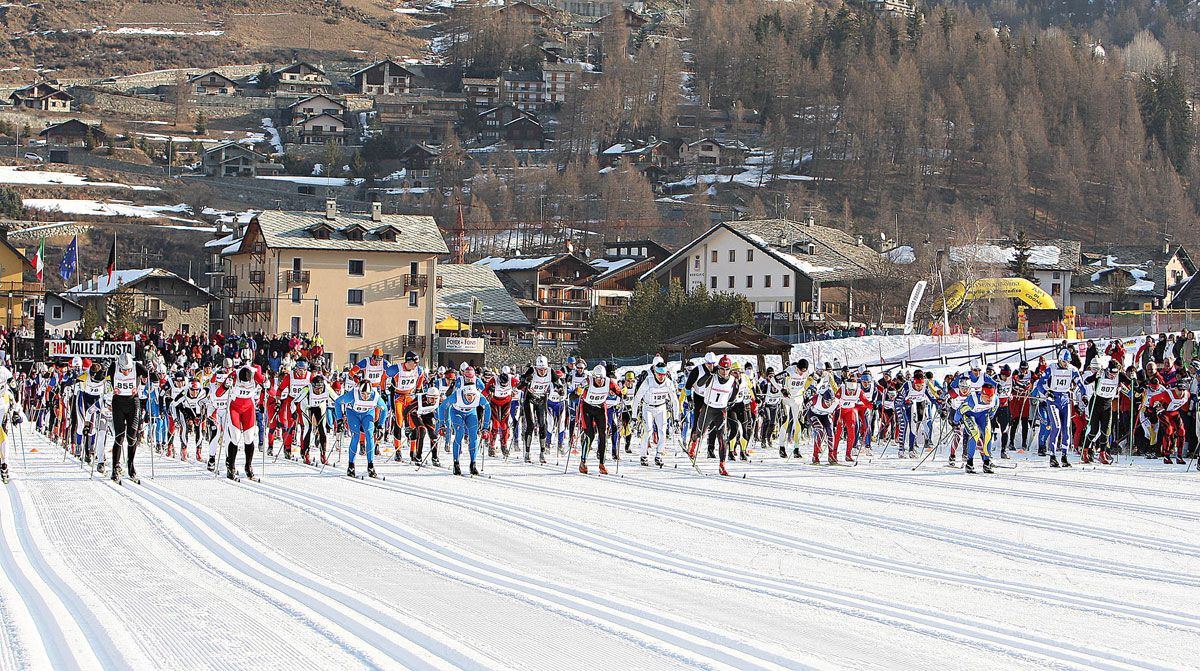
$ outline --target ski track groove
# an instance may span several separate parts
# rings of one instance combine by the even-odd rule
[[[446,648],[446,644],[415,631],[395,618],[349,593],[322,580],[306,577],[252,547],[223,522],[210,515],[206,520],[193,511],[201,507],[178,496],[159,486],[148,484],[126,488],[131,496],[137,496],[169,516],[193,538],[221,560],[277,591],[295,600],[340,626],[372,649],[409,669],[485,669],[489,667]],[[396,643],[388,636],[363,622],[353,621],[321,598],[311,596],[306,590],[314,592],[333,603],[387,629],[409,645]],[[417,649],[438,657],[438,663],[422,658]]]
[[[988,511],[989,518],[1018,525],[1153,550],[1200,557],[1200,546],[1154,538],[1138,534],[1119,532],[1082,524],[1061,522],[993,509]],[[836,490],[810,485],[774,482],[761,478],[735,479],[728,481],[766,489],[869,501],[897,506],[918,508],[959,515],[969,512],[958,506],[920,499],[855,491]],[[1159,577],[1171,575],[1182,584],[1200,587],[1200,580],[1189,574],[1156,571],[1143,574],[1148,577]],[[1097,563],[1089,558],[1042,549],[1041,551],[1054,556],[1071,556],[1073,561]],[[1002,542],[964,531],[956,531],[961,537],[972,536],[998,543]],[[839,513],[848,516],[880,517],[870,513]],[[1028,545],[1008,543],[1017,551],[1034,548]],[[909,523],[888,517],[889,523],[899,526]],[[742,497],[731,492],[720,492],[722,496]],[[694,494],[699,494],[701,490],[687,488]],[[666,483],[655,483],[655,486],[673,486]],[[743,497],[744,500],[757,501],[752,497]],[[787,504],[806,505],[791,501]]]
[[[1187,613],[1078,593],[1045,586],[1035,586],[954,571],[926,569],[918,566],[900,566],[886,558],[865,555],[829,545],[732,521],[657,504],[652,506],[634,501],[615,499],[600,495],[573,493],[569,496],[586,497],[588,501],[626,510],[635,510],[649,515],[684,521],[699,527],[711,529],[828,559],[894,573],[1044,600],[1048,597],[1068,606],[1086,608],[1097,612],[1200,631],[1200,614]],[[463,496],[413,489],[411,495],[448,504],[448,496],[458,497],[452,504],[471,506],[478,510],[487,509],[488,514],[507,516],[514,523],[536,531],[544,531],[551,526],[587,543],[588,536],[573,532],[548,515],[532,511],[517,511],[485,499],[470,499]],[[630,541],[611,539],[624,545],[638,545],[638,550],[666,555],[663,551]],[[383,484],[399,487],[413,487],[389,481]],[[516,521],[518,517],[530,523],[526,524]],[[504,487],[510,483],[502,481],[497,484]],[[562,540],[562,535],[549,534]]]
[[[1069,554],[1024,543],[1011,542],[980,534],[923,523],[909,522],[890,516],[841,510],[838,514],[840,519],[890,531],[899,531],[916,536],[1023,560],[1033,560],[1070,569],[1085,569],[1095,572],[1124,577],[1132,576],[1155,581],[1190,586],[1200,586],[1200,579],[1190,574],[1163,570],[1143,570],[1126,564],[1119,570],[1108,563],[1085,556]],[[795,501],[774,500],[731,492],[722,492],[629,478],[609,478],[610,481],[631,487],[713,498],[724,501],[757,505],[804,513],[823,515],[829,511],[826,507]],[[571,496],[575,493],[537,487],[505,481],[499,485],[517,488],[524,487],[536,492]],[[754,480],[732,479],[728,482],[750,483]],[[962,509],[946,507],[947,511],[962,514]],[[836,492],[819,491],[815,492],[838,496]]]
[[[1092,507],[1102,507],[1108,510],[1121,510],[1126,512],[1154,516],[1161,518],[1172,518],[1182,521],[1200,521],[1200,514],[1177,509],[1072,496],[1068,496],[1014,489],[999,490],[993,487],[945,481],[944,479],[932,480],[928,478],[904,478],[906,474],[853,472],[846,470],[834,472],[834,476],[867,480],[885,479],[919,486],[997,495],[1012,496],[1056,503],[1064,503]]]
[[[102,667],[112,669],[130,667],[125,656],[118,650],[92,610],[88,608],[79,595],[68,588],[63,580],[49,565],[29,530],[28,522],[18,488],[9,483],[8,495],[18,541],[39,578],[54,594],[83,634],[87,645]],[[37,621],[41,627],[40,616]]]
[[[1071,668],[1111,669],[1169,669],[1177,667],[1149,664],[1144,660],[1131,659],[1109,649],[1095,656],[1086,645],[1068,644],[1046,638],[1031,638],[1029,634],[961,615],[951,616],[897,602],[804,583],[793,580],[750,577],[727,571],[712,563],[692,558],[672,559],[670,554],[656,560],[650,550],[630,557],[627,553],[623,558],[644,563],[648,561],[668,562],[684,568],[680,572],[707,573],[706,578],[717,579],[726,584],[786,599],[798,600],[836,609],[862,618],[906,627],[913,630],[962,643],[982,645],[1023,660],[1044,662],[1047,658]],[[403,494],[426,495],[428,490],[410,491],[407,486],[385,481],[365,484]],[[483,500],[448,494],[446,498],[459,498],[458,505],[478,504]],[[605,535],[611,547],[636,546]],[[496,513],[513,512],[498,506]],[[321,498],[314,495],[300,494],[308,498]],[[954,637],[946,636],[945,632],[953,632]]]
[[[206,561],[197,551],[193,549],[180,537],[178,532],[168,528],[167,524],[145,507],[135,502],[137,510],[142,517],[163,539],[180,552],[193,567],[197,571],[204,575],[217,575],[226,583],[240,591],[244,591],[256,596],[291,619],[315,632],[338,648],[348,656],[357,659],[370,668],[379,668],[363,657],[361,651],[338,639],[335,634],[318,622],[296,608],[269,593],[260,585],[247,580],[244,576],[228,569],[224,563]],[[282,657],[278,648],[262,653],[272,655],[276,661]],[[196,654],[212,655],[212,650],[194,650]],[[174,640],[171,645],[178,645],[178,640]],[[239,613],[241,617],[246,617],[246,613]],[[127,499],[133,501],[132,497],[125,495]],[[133,488],[139,485],[128,485]]]
[[[299,510],[312,515],[315,507],[357,535],[365,534],[404,555],[434,566],[452,564],[456,572],[476,579],[495,588],[496,582],[502,580],[502,586],[534,602],[547,602],[586,621],[599,622],[605,631],[619,634],[624,627],[679,647],[675,650],[652,647],[656,652],[707,668],[760,669],[829,668],[819,663],[797,666],[796,661],[778,653],[751,647],[743,640],[733,640],[720,632],[682,621],[671,622],[673,616],[628,603],[618,603],[562,585],[543,585],[498,563],[470,556],[432,539],[418,537],[416,533],[398,528],[394,523],[334,501],[264,481],[261,493],[294,506]],[[631,639],[643,646],[652,645],[650,640]],[[355,480],[361,484],[374,485],[378,483]],[[270,494],[267,490],[276,490],[285,494]],[[697,657],[700,649],[706,650],[702,657]]]

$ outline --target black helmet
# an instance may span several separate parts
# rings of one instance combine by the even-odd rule
[[[405,353],[404,358],[404,362],[418,362],[419,358],[416,352],[410,350]]]
[[[247,368],[243,368],[238,371],[238,380],[241,382],[248,382],[252,381],[253,377],[253,373],[251,369]]]

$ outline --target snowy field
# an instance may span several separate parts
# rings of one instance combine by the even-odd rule
[[[153,481],[147,451],[138,457],[143,486],[94,480],[62,451],[25,432],[26,460],[12,454],[13,479],[0,497],[0,669],[674,669],[1195,669],[1200,635],[1200,475],[1138,459],[1137,464],[1052,471],[1039,459],[991,476],[968,475],[931,461],[914,473],[911,462],[882,457],[856,467],[813,467],[761,454],[730,467],[736,478],[713,477],[714,465],[701,459],[702,476],[675,453],[662,471],[624,463],[618,476],[563,475],[563,468],[486,461],[486,478],[458,479],[441,470],[384,462],[385,482],[360,481],[282,461],[261,466],[262,483],[217,480],[196,464],[158,459]]]

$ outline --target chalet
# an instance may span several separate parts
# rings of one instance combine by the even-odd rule
[[[546,84],[540,72],[528,71],[510,71],[501,74],[503,100],[514,105],[524,111],[536,112],[544,107],[548,100],[547,95]]]
[[[345,122],[341,117],[323,113],[312,117],[306,118],[294,125],[289,127],[297,143],[309,145],[316,144],[323,145],[330,141],[336,144],[346,144],[347,128]]]
[[[333,85],[323,70],[305,62],[296,62],[273,71],[272,78],[276,81],[271,91],[280,96],[305,96],[315,94],[330,93],[333,89]]]
[[[226,142],[206,149],[201,156],[204,173],[209,176],[224,177],[236,176],[241,177],[254,177],[260,174],[277,174],[282,166],[269,162],[267,157],[244,145],[232,142]]]
[[[489,144],[505,140],[508,132],[506,129],[515,119],[524,118],[537,122],[537,116],[512,104],[504,104],[478,113],[478,120],[480,129],[479,138],[482,143]],[[520,133],[531,132],[532,128],[526,124],[522,124],[515,129]]]
[[[687,291],[703,285],[710,291],[740,294],[752,304],[761,326],[776,334],[799,331],[803,322],[845,323],[854,320],[865,322],[877,320],[878,312],[856,297],[855,287],[875,281],[883,268],[879,254],[856,237],[834,228],[816,225],[811,217],[802,222],[778,219],[729,221],[718,224],[640,276],[640,280],[656,280],[661,286],[677,280]]]
[[[679,151],[680,162],[690,166],[731,166],[744,164],[750,148],[739,141],[726,141],[708,137],[681,145]]]
[[[547,25],[551,18],[550,12],[522,0],[508,4],[496,11],[503,21],[510,21],[533,28],[541,28]]]
[[[51,112],[72,112],[74,97],[63,89],[49,82],[42,82],[18,89],[12,92],[9,97],[9,101],[14,107]]]
[[[499,77],[491,78],[477,78],[463,77],[462,82],[462,90],[470,104],[476,107],[489,108],[496,106],[500,102],[501,88],[501,82]]]
[[[1141,309],[1143,305],[1149,303],[1155,308],[1173,307],[1178,292],[1188,284],[1196,269],[1186,249],[1165,239],[1162,245],[1091,245],[1083,250],[1080,271],[1072,276],[1071,301],[1081,316],[1106,316],[1113,310]]]
[[[209,329],[209,306],[217,298],[192,282],[162,268],[116,270],[110,277],[102,276],[68,289],[64,295],[72,301],[92,309],[99,315],[109,315],[110,302],[118,291],[131,297],[138,317],[148,326],[165,332],[204,333]]]
[[[305,98],[291,105],[289,109],[291,124],[297,124],[305,119],[323,114],[342,118],[346,111],[346,106],[338,100],[327,95],[321,94]]]
[[[594,22],[594,29],[598,32],[607,32],[613,30],[619,26],[622,26],[631,33],[635,33],[641,30],[650,20],[626,6],[618,13],[610,13],[598,19]]]
[[[409,93],[413,87],[414,73],[407,68],[389,59],[385,59],[351,74],[354,84],[354,90],[358,93],[369,96],[384,95],[397,95]]]
[[[48,126],[37,134],[47,145],[67,147],[79,147],[102,144],[107,141],[107,133],[98,125],[88,124],[77,119],[70,120]]]
[[[602,167],[611,167],[623,163],[628,163],[642,172],[656,172],[660,174],[675,165],[678,161],[678,150],[669,142],[652,138],[648,141],[632,140],[612,145],[600,153],[599,159]]]
[[[195,75],[188,78],[187,83],[193,95],[234,95],[239,91],[239,87],[235,81],[217,71],[211,71]]]
[[[436,181],[438,175],[437,166],[437,159],[440,154],[440,149],[423,143],[416,143],[409,147],[398,156],[399,161],[406,171],[406,183],[408,187],[421,188],[432,186]]]
[[[47,335],[56,338],[76,333],[80,329],[84,307],[79,303],[59,293],[47,291],[44,298],[44,306],[45,326]]]
[[[651,240],[640,240],[624,241],[619,240],[605,243],[605,254],[603,258],[592,260],[591,265],[601,272],[589,280],[593,293],[593,309],[604,311],[615,311],[628,304],[640,277],[670,256],[670,252],[659,244]]]
[[[489,257],[477,261],[474,265],[489,267],[499,276],[505,287],[534,326],[536,341],[549,341],[561,345],[574,345],[586,330],[592,309],[592,290],[587,281],[601,272],[579,257],[569,253],[537,257],[522,256],[509,258]]]
[[[467,99],[460,95],[448,94],[436,96],[429,95],[408,94],[397,96],[379,96],[375,98],[374,105],[379,123],[385,134],[393,135],[405,142],[426,142],[439,143],[443,140],[446,129],[457,124],[462,111],[467,108]]]
[[[878,15],[885,16],[912,17],[915,13],[914,4],[908,0],[867,0],[866,4],[871,11]]]
[[[1067,240],[1031,240],[1029,263],[1034,282],[1054,299],[1056,305],[1060,307],[1073,304],[1072,294],[1073,278],[1081,271],[1081,245],[1079,241]],[[1002,239],[982,243],[950,246],[948,259],[949,263],[988,269],[999,275],[1008,275],[1009,266],[1016,254],[1016,249],[1012,240]]]

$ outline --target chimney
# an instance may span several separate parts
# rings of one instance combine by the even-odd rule
[[[860,246],[862,246],[864,242],[863,237],[862,235],[856,235],[855,242],[856,246],[862,247]]]
[[[376,200],[371,202],[371,220],[374,222],[382,222],[382,203]]]
[[[809,242],[806,247],[807,254],[814,255],[816,251],[815,243]]]
[[[325,202],[325,219],[331,221],[335,220],[337,211],[335,199],[327,199]]]
[[[1166,256],[1170,254],[1171,249],[1171,236],[1167,235],[1164,235],[1163,242],[1163,255]],[[5,235],[7,232],[5,230]]]
[[[810,214],[806,217],[805,221],[805,225],[810,227],[814,225],[815,221],[813,216],[814,215]]]

